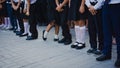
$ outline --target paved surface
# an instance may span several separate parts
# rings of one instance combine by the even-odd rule
[[[88,38],[88,34],[86,34],[86,48],[85,48],[81,50],[71,49],[69,44],[66,46],[62,44],[58,44],[58,43],[53,41],[54,33],[54,29],[53,29],[49,32],[47,41],[43,41],[42,38],[42,30],[46,29],[45,28],[45,26],[41,27],[38,27],[39,33],[39,38],[37,40],[29,41],[25,41],[26,37],[23,37],[21,38],[15,35],[12,31],[8,31],[0,30],[0,68],[114,68],[114,64],[116,56],[116,47],[117,46],[113,45],[113,55],[112,59],[107,61],[101,62],[96,61],[95,58],[98,56],[91,54],[87,54],[86,52],[89,48]],[[74,30],[72,29],[71,28],[71,33],[73,38],[73,42],[75,39]],[[61,37],[61,30],[60,32],[60,39]]]

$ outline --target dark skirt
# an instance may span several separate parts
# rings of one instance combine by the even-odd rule
[[[0,9],[0,16],[8,17],[7,10],[7,6],[5,1],[3,4],[2,2],[2,9]]]
[[[55,20],[56,22],[56,18],[57,14],[56,16],[57,12],[55,9],[56,7],[55,0],[48,0],[47,3],[47,16],[48,22],[51,22]],[[59,24],[57,22],[54,23]]]
[[[22,15],[23,20],[24,19],[29,19],[29,15],[28,17],[24,12]]]
[[[68,16],[68,20],[73,20],[74,21],[81,20],[82,18],[82,20],[87,18],[88,12],[86,5],[85,8],[85,12],[84,13],[80,13],[79,10],[82,0],[71,0],[71,4],[69,10]]]

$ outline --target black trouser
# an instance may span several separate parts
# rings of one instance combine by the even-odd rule
[[[67,23],[68,11],[68,6],[64,6],[63,9],[65,9],[61,12],[57,13],[57,18],[58,16],[57,22],[59,22],[62,29],[62,35],[63,35],[65,39],[67,39],[71,40],[71,36],[68,24]]]
[[[38,37],[37,24],[37,12],[36,14],[37,10],[36,12],[37,7],[35,2],[34,4],[31,4],[30,7],[30,14],[29,18],[30,30],[31,34],[32,32],[32,37],[37,38]]]
[[[13,13],[18,20],[20,28],[20,31],[23,32],[24,32],[24,27],[23,23],[22,14],[20,12],[20,6],[17,10],[13,10]],[[17,4],[17,3],[16,2],[16,4]]]
[[[103,48],[103,35],[102,22],[102,14],[101,10],[96,11],[99,12],[95,15],[93,15],[89,12],[88,20],[88,24],[89,36],[90,40],[89,40],[91,47],[92,48],[97,49],[97,37],[98,39],[98,43],[99,41],[98,48],[100,50],[104,49]]]

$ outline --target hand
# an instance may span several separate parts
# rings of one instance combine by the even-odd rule
[[[2,5],[0,3],[0,9],[2,9]]]
[[[24,8],[23,13],[26,13],[27,11],[27,9],[25,9]]]
[[[85,11],[85,7],[84,6],[80,6],[79,11],[80,13],[84,13]]]
[[[13,9],[16,10],[19,8],[17,6],[13,6]]]
[[[97,12],[92,5],[91,7],[90,5],[89,10],[90,11],[92,15],[96,15]]]
[[[60,5],[56,7],[56,9],[58,12],[62,12],[64,9],[62,9],[62,7]]]
[[[30,15],[29,11],[27,11],[26,14],[28,17]]]

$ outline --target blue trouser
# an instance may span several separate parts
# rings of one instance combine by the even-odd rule
[[[114,31],[117,44],[117,58],[120,59],[120,2],[119,4],[115,4],[105,5],[103,7],[103,26],[104,40],[104,45],[103,54],[109,56],[111,56],[112,44],[112,35],[113,31]]]

